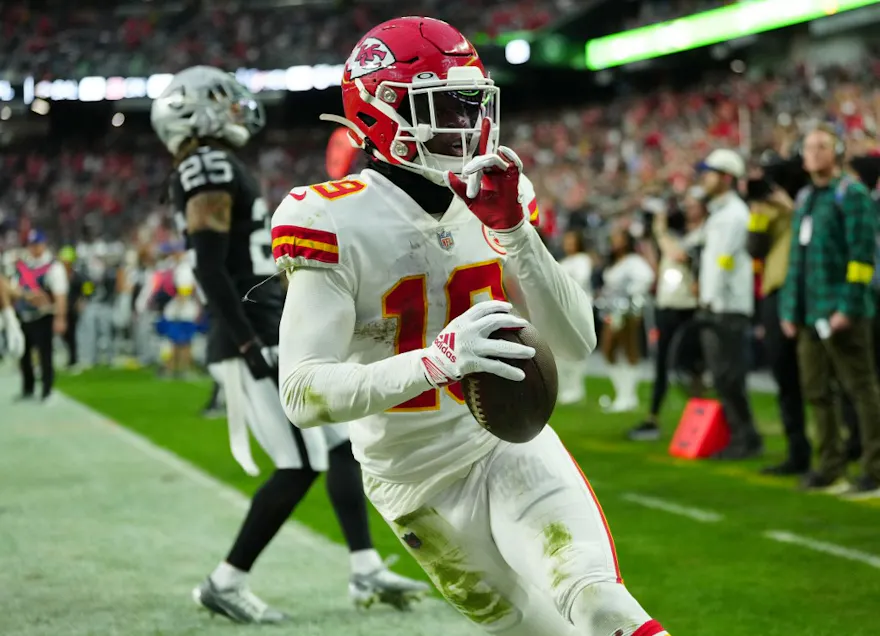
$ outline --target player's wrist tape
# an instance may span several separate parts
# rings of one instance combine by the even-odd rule
[[[226,268],[226,257],[228,250],[229,234],[203,230],[189,235],[189,240],[196,253],[196,277],[208,301],[209,307],[214,315],[221,321],[230,334],[236,345],[240,347],[257,337],[253,328],[244,311],[241,299]]]

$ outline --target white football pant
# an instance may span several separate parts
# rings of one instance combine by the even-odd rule
[[[623,587],[612,538],[599,504],[587,480],[549,425],[538,437],[526,444],[499,443],[493,452],[476,463],[466,476],[413,512],[388,523],[447,600],[467,618],[491,633],[517,636],[611,636],[619,629],[622,635],[629,636],[651,621],[649,616]],[[366,489],[369,495],[382,496],[382,485],[370,478]]]

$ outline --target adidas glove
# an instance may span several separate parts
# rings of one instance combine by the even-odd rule
[[[534,348],[513,342],[489,339],[489,335],[500,329],[518,329],[528,325],[527,321],[510,313],[512,305],[506,302],[494,300],[478,303],[450,322],[440,333],[431,345],[422,350],[421,362],[428,381],[435,389],[460,380],[466,375],[474,373],[490,373],[509,380],[520,381],[525,378],[524,372],[520,369],[505,363],[503,359],[531,359],[535,354]]]

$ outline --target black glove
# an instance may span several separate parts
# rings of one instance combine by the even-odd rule
[[[264,352],[264,348],[262,342],[255,338],[244,346],[241,350],[243,358],[250,372],[254,379],[258,380],[270,378],[277,382],[279,372],[276,363],[270,359]]]

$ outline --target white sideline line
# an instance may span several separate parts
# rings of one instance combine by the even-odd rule
[[[771,530],[763,533],[765,537],[782,543],[798,545],[811,550],[849,560],[859,562],[880,569],[880,556],[826,542],[813,539],[782,530]]]
[[[680,505],[674,502],[664,499],[632,493],[624,493],[621,497],[625,500],[649,508],[655,509],[682,516],[704,523],[716,523],[723,519],[722,515],[712,511]]]

